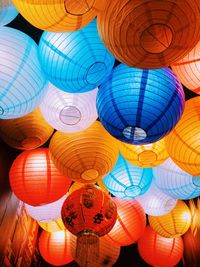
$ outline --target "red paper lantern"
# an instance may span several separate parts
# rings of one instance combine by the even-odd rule
[[[29,151],[25,151],[18,156],[14,161],[11,167],[9,175],[11,188],[18,198],[31,206],[35,206],[47,204],[53,202],[57,200],[66,194],[71,183],[71,180],[66,177],[59,172],[50,158],[49,151],[47,148],[40,148],[33,150]]]

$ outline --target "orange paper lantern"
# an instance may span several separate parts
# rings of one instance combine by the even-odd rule
[[[59,172],[50,158],[49,151],[47,148],[39,148],[34,150],[22,152],[14,161],[11,167],[9,175],[10,180],[10,184],[13,191],[19,199],[32,206],[37,206],[47,204],[55,201],[65,195],[72,181],[66,177]]]
[[[66,230],[66,229],[63,223],[62,218],[61,218],[57,219],[57,220],[45,223],[46,222],[38,222],[39,226],[44,230],[48,232],[55,232],[59,231]]]
[[[176,164],[185,171],[194,176],[200,176],[200,148],[199,150],[200,144],[200,96],[199,96],[186,101],[185,109],[181,119],[176,126],[169,135],[165,138],[166,144],[166,148],[169,155]]]
[[[98,25],[100,36],[107,47],[118,60],[130,66],[134,67],[151,69],[165,67],[177,61],[191,50],[195,46],[199,39],[200,35],[200,25],[199,2],[195,0],[187,0],[183,1],[169,0],[164,1],[156,0],[137,1],[133,0],[113,0],[111,1],[106,1],[104,11],[98,15]]]

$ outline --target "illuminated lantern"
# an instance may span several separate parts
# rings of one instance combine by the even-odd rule
[[[0,27],[0,56],[1,60],[0,71],[0,119],[6,119],[17,118],[25,115],[31,112],[39,105],[46,90],[46,79],[41,69],[38,59],[38,48],[36,44],[29,36],[18,30],[7,27]]]
[[[121,141],[132,144],[145,144],[157,141],[170,132],[175,126],[182,114],[184,106],[184,92],[181,84],[171,70],[167,68],[152,70],[144,70],[131,68],[120,63],[113,71],[109,77],[101,86],[97,95],[97,109],[100,121],[109,133]]]
[[[171,0],[164,1],[154,0],[153,1],[147,0],[146,1],[140,0],[114,0],[112,1],[106,1],[104,11],[98,15],[98,27],[101,38],[113,55],[120,61],[129,66],[148,69],[165,67],[175,62],[189,52],[196,44],[200,37],[200,26],[199,3],[198,1],[190,0],[181,1]]]
[[[133,199],[145,193],[148,189],[149,188],[152,181],[152,169],[150,168],[143,168],[135,166],[127,161],[126,161],[120,154],[117,162],[113,169],[109,172],[107,176],[103,178],[103,182],[106,188],[115,196],[119,198],[126,199]]]
[[[83,27],[95,18],[97,14],[101,11],[103,6],[104,0],[78,0],[58,0],[54,1],[50,0],[36,0],[32,1],[28,0],[12,0],[22,16],[33,25],[38,28],[44,30],[56,32],[59,31],[63,32],[66,31],[74,31]]]
[[[96,20],[93,20],[91,23],[82,29],[71,33],[64,33],[44,32],[41,37],[39,45],[39,56],[43,69],[51,83],[64,91],[71,93],[80,93],[92,90],[102,83],[110,73],[114,64],[115,59],[106,49],[99,37],[96,26]]]
[[[75,191],[83,187],[85,185],[83,183],[79,182],[74,182],[70,187],[68,191],[69,195],[70,194]]]
[[[64,265],[69,263],[74,260],[73,259],[70,250],[69,244],[69,240],[70,234],[66,231],[51,232],[43,231],[42,232],[40,236],[39,241],[38,247],[39,245],[39,251],[43,259],[47,262],[55,266],[59,266]]]
[[[171,211],[175,206],[177,201],[173,198],[169,196],[162,191],[155,185],[154,181],[153,180],[150,187],[148,190],[144,195],[140,196],[137,198],[136,199],[140,204],[143,208],[146,214],[154,216],[160,216],[165,214]]]
[[[95,122],[98,117],[96,107],[96,97],[98,89],[97,88],[89,92],[79,94],[75,94],[67,93],[62,91],[50,84],[47,92],[41,104],[40,103],[40,108],[44,117],[49,124],[57,130],[64,132],[77,132],[88,128],[91,124]]]
[[[198,94],[200,94],[200,56],[199,58],[200,52],[200,40],[193,49],[184,57],[182,59],[175,63],[171,66],[173,70],[176,74],[178,78],[181,82],[183,84],[189,89],[194,92]]]
[[[146,223],[146,217],[143,209],[140,205],[136,200],[124,200],[116,198],[114,198],[114,200],[117,205],[117,214],[118,212],[117,220],[113,228],[105,237],[110,241],[119,246],[127,246],[138,241],[138,239],[142,236],[145,229]]]
[[[18,13],[16,9],[12,3],[12,0],[1,0],[0,5],[0,26],[1,26],[5,25],[9,23],[16,17]]]
[[[182,117],[172,132],[165,138],[166,142],[166,148],[169,155],[176,164],[182,169],[188,173],[194,176],[200,176],[200,159],[199,161],[200,153],[199,149],[200,143],[199,133],[200,131],[200,96],[186,101],[185,109]]]
[[[48,222],[38,222],[39,226],[44,230],[50,232],[55,232],[59,231],[66,230],[66,229],[61,218],[58,219],[54,221]]]
[[[167,238],[176,237],[180,236],[187,232],[190,226],[191,222],[191,215],[190,211],[188,207],[183,201],[179,200],[174,208],[168,213],[164,215],[160,216],[148,216],[149,222],[151,227],[160,235]]]
[[[86,183],[95,183],[99,179],[106,175],[114,166],[117,160],[118,154],[118,147],[114,139],[104,129],[100,122],[96,121],[92,126],[85,130],[77,133],[66,133],[56,132],[53,136],[50,143],[49,149],[53,160],[58,169],[65,175],[74,181]]]
[[[59,172],[50,158],[49,151],[47,148],[40,148],[33,150],[29,151],[25,151],[18,156],[14,161],[11,167],[9,175],[10,183],[12,190],[19,199],[32,206],[37,206],[47,204],[55,201],[65,195],[71,183],[71,180],[64,176]]]
[[[168,160],[163,163],[159,166],[153,168],[153,173],[155,180],[154,178],[155,183],[159,188],[161,190],[170,196],[177,199],[189,199],[194,198],[200,196],[200,179],[185,172],[181,169],[169,158]]]
[[[10,146],[18,149],[27,150],[33,149],[38,147],[42,145],[49,139],[52,134],[54,130],[45,120],[42,115],[39,109],[35,109],[34,111],[20,118],[5,120],[0,120],[0,137]]]
[[[96,186],[99,186],[104,192],[109,193],[109,191],[106,187],[103,182],[103,179],[99,179],[96,184],[98,185]]]
[[[26,204],[25,205],[26,210],[29,215],[34,219],[40,222],[48,223],[49,222],[59,219],[61,216],[61,209],[64,202],[66,198],[66,195],[63,196],[63,197],[56,201],[46,205],[34,206],[33,206]]]
[[[138,242],[138,248],[140,256],[142,257],[144,261],[153,266],[168,267],[174,267],[181,260],[183,253],[184,248],[183,241],[181,237],[173,238],[166,238],[159,235],[149,226],[147,226],[142,237]]]
[[[123,157],[131,163],[137,166],[145,168],[148,167],[154,167],[161,164],[162,162],[168,158],[168,154],[165,148],[165,144],[164,139],[160,139],[159,141],[152,143],[144,145],[137,145],[127,144],[123,142],[119,142],[119,148],[121,153]]]
[[[117,217],[117,210],[116,205],[109,195],[104,192],[93,185],[90,184],[85,186],[82,188],[75,191],[69,195],[64,203],[61,211],[63,222],[66,228],[73,234],[77,236],[76,257],[78,262],[80,259],[84,267],[88,262],[92,263],[97,261],[99,257],[99,237],[103,236],[109,232],[115,224]]]

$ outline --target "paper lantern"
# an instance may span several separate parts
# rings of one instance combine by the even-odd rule
[[[154,167],[161,164],[164,161],[168,158],[168,154],[165,148],[165,144],[164,139],[160,139],[159,141],[152,143],[144,145],[137,145],[127,144],[123,142],[119,142],[119,150],[123,157],[131,163],[137,166],[145,168],[150,167]]]
[[[42,145],[49,139],[52,134],[54,130],[45,120],[42,115],[39,109],[35,109],[34,111],[20,118],[5,120],[0,120],[0,137],[10,146],[18,149],[27,150],[33,149],[38,147]]]
[[[0,5],[0,26],[1,26],[5,25],[9,23],[16,17],[18,13],[16,9],[12,3],[12,0],[1,0]]]
[[[117,220],[112,230],[105,236],[108,240],[109,241],[120,246],[127,246],[138,241],[141,236],[142,236],[145,229],[146,223],[146,219],[145,214],[143,209],[140,205],[136,200],[126,200],[122,199],[114,198],[114,200],[117,205],[117,214],[118,212]]]
[[[46,90],[46,79],[41,69],[38,59],[38,48],[35,42],[27,35],[18,30],[7,27],[0,27],[0,56],[1,60],[0,71],[0,89],[1,93],[0,98],[0,119],[6,119],[17,118],[26,115],[35,109],[39,104]]]
[[[191,215],[190,211],[188,207],[183,201],[179,200],[174,208],[168,213],[164,215],[160,216],[148,216],[149,222],[151,227],[160,235],[167,238],[174,238],[182,235],[186,233],[190,226],[191,222]]]
[[[126,199],[133,199],[143,194],[147,191],[151,184],[153,175],[152,174],[152,169],[150,168],[142,168],[135,166],[127,161],[126,161],[120,154],[117,162],[113,169],[110,171],[108,175],[103,178],[103,182],[107,189],[115,196],[119,198]]]
[[[161,190],[170,196],[177,199],[188,199],[195,198],[199,196],[200,196],[200,179],[185,172],[181,169],[169,158],[168,160],[163,163],[159,166],[153,168],[153,174],[155,178],[155,183],[159,188]]]
[[[166,138],[166,148],[169,155],[176,164],[182,169],[188,173],[194,176],[200,176],[200,159],[199,161],[200,153],[199,149],[200,143],[199,133],[200,131],[200,97],[196,97],[187,101],[183,115],[181,119],[178,123],[174,129]]]
[[[143,208],[146,214],[154,216],[160,216],[165,214],[171,211],[175,206],[177,201],[173,198],[169,196],[163,192],[155,185],[154,181],[152,181],[151,185],[147,192],[144,195],[140,196],[137,198],[136,199],[140,204]]]
[[[198,94],[200,94],[200,56],[199,58],[200,52],[200,40],[191,51],[185,56],[180,60],[175,63],[171,66],[173,70],[176,74],[178,78],[181,82],[183,84],[189,89],[194,92]]]
[[[98,15],[98,27],[101,38],[113,55],[120,61],[130,66],[149,69],[165,67],[181,58],[191,50],[195,46],[199,39],[200,35],[200,26],[199,3],[198,1],[189,0],[183,1],[170,0],[164,1],[157,0],[149,1],[151,0],[144,1],[140,0],[136,1],[132,0],[115,0],[111,1],[106,1],[104,11]]]
[[[181,237],[173,238],[166,238],[159,235],[149,226],[147,226],[142,237],[138,242],[138,248],[140,256],[142,257],[144,261],[153,266],[172,267],[174,267],[180,261],[183,254],[184,247],[183,245],[183,241]]]
[[[61,209],[64,202],[67,196],[65,194],[64,196],[56,201],[46,205],[37,206],[33,206],[26,204],[25,205],[26,210],[29,215],[34,219],[40,222],[46,223],[51,222],[60,218],[61,216]]]
[[[86,183],[95,183],[99,179],[106,175],[114,166],[117,160],[118,154],[118,148],[114,139],[105,131],[100,122],[96,121],[92,126],[85,130],[77,133],[66,133],[56,132],[53,136],[50,143],[49,149],[53,160],[58,169],[65,175],[74,181]]]
[[[66,229],[63,223],[62,218],[60,218],[54,221],[48,222],[38,222],[39,226],[44,230],[48,232],[55,232],[59,231],[66,230]]]
[[[78,0],[58,0],[54,1],[50,0],[36,0],[32,1],[28,0],[13,0],[13,2],[19,11],[22,16],[33,25],[38,28],[44,30],[56,32],[61,31],[61,32],[68,31],[74,31],[83,27],[95,18],[98,13],[102,10],[103,6],[104,0]]]
[[[50,158],[49,151],[47,148],[39,148],[34,150],[29,151],[25,151],[18,156],[14,161],[11,167],[9,175],[10,180],[10,184],[13,191],[19,199],[32,206],[37,206],[47,204],[55,201],[65,195],[71,183],[71,180],[64,176],[59,172]]]
[[[97,88],[89,92],[78,94],[67,93],[62,91],[55,87],[50,83],[48,90],[41,104],[40,103],[40,108],[44,117],[49,124],[57,130],[64,132],[77,132],[88,128],[91,124],[95,122],[98,117],[96,107],[96,97],[98,89]]]
[[[114,58],[106,49],[99,37],[96,26],[96,20],[93,20],[91,23],[82,29],[71,33],[58,33],[44,32],[41,37],[39,45],[39,56],[44,71],[51,83],[64,91],[71,93],[80,93],[92,90],[104,81],[110,73],[114,64]]]
[[[67,231],[63,231],[53,232],[51,233],[43,230],[40,236],[39,241],[38,247],[39,245],[39,251],[43,259],[47,262],[55,266],[59,266],[67,264],[73,261],[69,246],[69,234]]]
[[[122,64],[119,64],[113,71],[109,77],[101,86],[97,95],[97,107],[99,118],[103,125],[109,133],[121,141],[133,144],[145,144],[157,141],[170,132],[175,126],[182,114],[184,106],[184,94],[182,86],[173,73],[169,68],[166,68],[154,70],[144,70],[132,68]]]

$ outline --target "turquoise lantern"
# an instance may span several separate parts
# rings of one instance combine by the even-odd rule
[[[18,14],[18,12],[14,6],[11,0],[1,0],[0,3],[0,26],[6,25],[7,24],[11,22]]]

